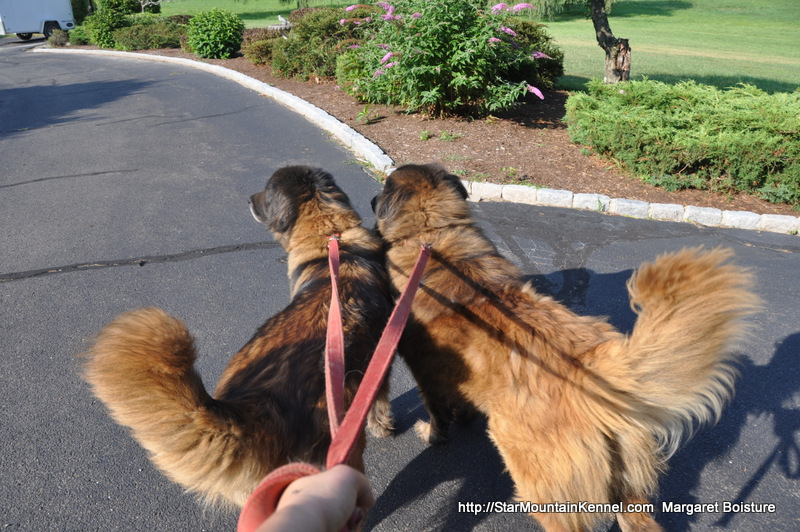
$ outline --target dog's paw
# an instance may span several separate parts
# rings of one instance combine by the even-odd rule
[[[372,435],[378,438],[384,438],[390,436],[394,431],[394,423],[391,411],[391,404],[387,401],[382,401],[378,400],[372,406],[369,413],[367,423],[367,428]]]
[[[418,436],[424,443],[433,445],[445,442],[448,438],[444,435],[437,431],[433,430],[431,423],[421,420],[415,422],[414,429]]]

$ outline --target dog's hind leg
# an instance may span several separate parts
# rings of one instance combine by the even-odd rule
[[[370,433],[374,436],[380,438],[388,437],[394,430],[394,425],[390,402],[388,398],[389,390],[389,381],[387,375],[368,414],[367,423],[367,427]]]

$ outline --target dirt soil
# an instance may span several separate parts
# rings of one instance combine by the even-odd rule
[[[385,106],[360,103],[337,87],[334,82],[325,80],[297,81],[274,76],[269,66],[257,66],[242,56],[226,60],[206,60],[252,77],[295,95],[328,112],[378,145],[396,164],[438,162],[464,179],[506,184],[528,183],[547,188],[568,190],[577,193],[599,193],[615,198],[637,199],[653,203],[670,203],[759,213],[798,216],[798,212],[787,205],[774,205],[754,196],[740,193],[732,195],[695,190],[671,192],[648,185],[623,171],[613,163],[581,152],[583,147],[571,142],[562,119],[568,93],[564,91],[544,91],[544,101],[530,95],[520,106],[487,119],[471,120],[453,118],[429,119],[416,115],[409,115]],[[145,52],[198,60],[197,56],[170,49]]]

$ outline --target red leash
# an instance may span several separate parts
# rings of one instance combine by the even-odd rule
[[[332,293],[326,342],[326,390],[332,439],[327,456],[327,469],[348,461],[363,427],[369,410],[376,397],[381,384],[389,368],[410,312],[414,296],[419,286],[430,252],[430,244],[422,245],[417,261],[402,294],[398,300],[384,330],[351,405],[343,419],[344,367],[344,340],[340,305],[338,293],[339,257],[338,234],[329,238],[329,265],[332,283]],[[275,510],[282,493],[290,483],[302,477],[319,473],[315,467],[305,463],[291,463],[277,469],[265,477],[248,499],[240,514],[237,532],[254,532]]]

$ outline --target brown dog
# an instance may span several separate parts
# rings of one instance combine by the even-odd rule
[[[323,359],[331,285],[327,259],[328,236],[340,233],[341,261],[339,283],[345,338],[346,367],[345,406],[351,401],[392,309],[381,241],[373,231],[366,230],[344,194],[326,172],[305,167],[285,167],[273,174],[264,191],[251,196],[251,210],[257,219],[267,225],[287,251],[292,298],[289,306],[266,322],[227,365],[213,397],[209,396],[193,366],[196,355],[192,338],[182,322],[158,309],[141,309],[122,314],[100,332],[87,354],[85,376],[96,396],[106,404],[116,422],[131,428],[135,439],[149,452],[152,462],[171,479],[203,497],[209,503],[231,503],[240,507],[266,474],[289,461],[304,461],[324,468],[330,437],[327,411]],[[384,436],[392,429],[386,385],[370,414],[368,425],[374,434]],[[365,442],[363,435],[349,463],[363,471],[362,454]]]
[[[612,503],[646,503],[656,490],[658,473],[694,423],[715,421],[732,392],[735,377],[733,345],[743,335],[743,319],[760,304],[750,289],[752,280],[746,272],[724,262],[732,256],[728,250],[685,250],[662,256],[639,269],[628,282],[632,306],[639,316],[631,336],[625,336],[603,320],[579,316],[521,281],[519,271],[496,250],[470,217],[466,190],[458,178],[437,165],[407,165],[390,174],[383,191],[373,202],[379,231],[388,245],[387,264],[394,287],[404,287],[421,243],[432,243],[432,254],[412,309],[414,320],[409,327],[406,341],[417,348],[403,353],[418,383],[432,422],[417,424],[417,432],[428,443],[445,440],[449,423],[473,406],[488,417],[488,433],[498,448],[515,483],[517,499],[537,504],[579,502],[609,504],[596,513],[532,513],[548,532],[588,530],[616,513],[623,530],[648,531],[661,530],[648,512],[619,513]]]

